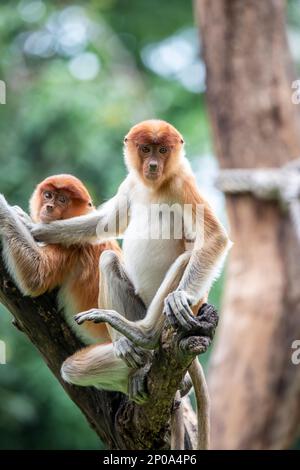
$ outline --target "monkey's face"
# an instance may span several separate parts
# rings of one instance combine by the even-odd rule
[[[151,144],[144,143],[146,144],[137,145],[137,150],[139,158],[141,162],[142,168],[142,172],[144,179],[150,181],[157,182],[161,179],[163,175],[166,162],[169,157],[171,152],[171,148],[164,145],[149,143]]]
[[[170,176],[176,172],[181,158],[181,152],[184,141],[178,131],[172,126],[164,121],[156,120],[145,121],[133,127],[129,132],[124,141],[125,147],[125,160],[128,167],[136,170],[139,174],[146,185],[158,187]]]
[[[40,220],[44,223],[48,223],[55,220],[59,220],[64,218],[64,214],[71,202],[69,197],[65,191],[45,189],[41,194],[41,205],[39,215]]]
[[[48,223],[52,221],[65,219],[87,214],[93,210],[95,210],[89,193],[87,189],[80,180],[72,175],[66,174],[48,176],[45,180],[38,184],[30,199],[30,214],[34,222],[39,222]]]
[[[44,189],[41,193],[41,204],[39,214],[40,222],[47,223],[57,220],[67,219],[73,217],[85,214],[93,210],[92,203],[80,200],[80,199],[72,197],[72,194],[66,190],[58,189]]]

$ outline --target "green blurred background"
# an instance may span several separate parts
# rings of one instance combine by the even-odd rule
[[[87,185],[97,204],[113,195],[125,174],[122,156],[122,139],[131,125],[143,119],[157,117],[168,120],[185,135],[187,153],[198,178],[198,182],[220,215],[224,206],[222,196],[213,189],[212,178],[217,170],[213,152],[204,100],[205,82],[205,68],[200,56],[201,48],[193,17],[192,2],[183,0],[163,1],[157,0],[96,0],[83,2],[51,1],[1,1],[0,5],[0,80],[4,80],[7,86],[6,105],[0,105],[0,192],[4,193],[10,203],[18,204],[27,210],[27,202],[34,187],[44,177],[57,173],[71,173],[82,179]],[[7,348],[7,365],[0,365],[0,449],[99,449],[100,445],[97,437],[89,428],[80,412],[67,397],[29,341],[12,326],[9,314],[0,305],[0,340],[5,341]],[[300,63],[300,14],[299,1],[289,1],[289,38],[294,59]],[[209,300],[219,306],[222,281],[218,281]]]

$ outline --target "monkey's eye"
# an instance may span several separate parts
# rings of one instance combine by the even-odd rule
[[[141,149],[143,153],[149,153],[150,151],[150,147],[145,145],[146,146],[142,146]]]
[[[160,147],[159,151],[162,155],[163,154],[167,153],[168,150],[167,147]]]
[[[67,198],[63,195],[59,195],[58,197],[58,201],[63,204],[65,204],[67,202]]]
[[[45,199],[52,199],[53,195],[52,197],[52,192],[48,191],[45,191],[44,194]]]

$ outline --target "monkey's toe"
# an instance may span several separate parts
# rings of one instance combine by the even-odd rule
[[[147,387],[147,376],[149,369],[149,365],[139,369],[129,378],[128,393],[130,400],[131,400],[140,405],[141,405],[147,401],[149,397],[149,393]]]
[[[125,337],[122,337],[114,343],[114,349],[117,357],[121,358],[125,362],[127,366],[131,368],[138,369],[144,366],[149,360],[151,356],[151,352],[143,349],[133,344],[134,343]]]
[[[186,332],[189,332],[197,328],[197,321],[190,307],[191,301],[188,296],[184,291],[175,291],[168,295],[165,302],[164,310],[168,319],[169,323],[176,329],[182,330]]]
[[[100,314],[98,313],[100,312],[95,309],[91,309],[93,310],[88,310],[90,311],[80,313],[74,316],[74,319],[78,325],[80,325],[87,321],[91,321],[92,322],[97,323],[101,322]]]

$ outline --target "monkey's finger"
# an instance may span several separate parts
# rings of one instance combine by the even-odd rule
[[[172,327],[176,330],[178,327],[178,322],[168,303],[165,303],[164,311],[165,317],[166,315],[167,320]]]
[[[7,208],[8,206],[8,204],[4,195],[2,194],[0,194],[0,206]]]
[[[101,318],[100,313],[96,310],[91,310],[86,312],[85,312],[75,315],[75,317],[74,318],[78,325],[79,324],[80,325],[86,321],[91,321],[95,323],[101,322]]]
[[[136,360],[138,367],[143,367],[152,357],[152,352],[148,350],[145,350],[140,347],[133,344],[132,343],[132,347],[135,353],[135,355],[138,359],[138,363]]]
[[[144,403],[146,401],[147,397],[147,396],[143,390],[143,385],[140,378],[133,378],[132,389],[131,397],[134,402],[140,405]]]
[[[141,390],[139,389],[140,385],[136,380],[133,385],[133,388],[131,396],[132,401],[133,401],[139,405],[141,405],[145,403],[147,401],[148,397],[148,393],[147,393],[143,390]]]
[[[126,348],[123,342],[120,342],[116,347],[116,352],[118,357],[122,359],[129,368],[135,368],[135,361],[132,354]]]
[[[182,294],[179,292],[175,292],[173,296],[172,294],[169,299],[168,297],[170,307],[174,314],[178,322],[183,329],[188,331],[192,328],[191,327],[189,320],[188,322],[185,314],[185,307],[189,308],[187,300],[185,305],[182,304],[183,300],[184,300]]]
[[[194,316],[193,312],[190,307],[188,300],[185,296],[178,293],[179,295],[175,297],[175,301],[177,308],[180,313],[181,316],[185,323],[186,324],[188,325],[188,329],[191,330],[197,328],[198,324],[197,320]]]
[[[137,377],[133,376],[131,381],[129,393],[129,398],[133,401],[138,404],[140,404],[140,397],[138,391],[138,381]]]
[[[20,206],[14,205],[16,206],[12,206],[13,209],[19,216],[30,219],[30,217]]]
[[[129,347],[124,347],[123,357],[126,362],[128,362],[130,368],[138,368],[142,366],[143,364],[143,362],[138,354],[134,349],[135,348],[129,349],[127,348]]]
[[[149,357],[149,352],[142,349],[134,345],[129,339],[122,337],[115,343],[115,349],[118,354],[124,361],[127,365],[129,367],[137,369],[145,365]]]
[[[14,206],[12,207],[15,212],[20,220],[29,228],[32,226],[32,221],[31,217],[20,207],[18,206]]]

